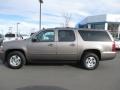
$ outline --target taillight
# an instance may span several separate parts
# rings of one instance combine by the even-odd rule
[[[115,42],[113,42],[112,47],[112,51],[115,52],[116,52],[116,47]]]

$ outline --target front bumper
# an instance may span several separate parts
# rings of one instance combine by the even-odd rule
[[[0,59],[3,63],[5,59],[5,56],[4,51],[0,49]]]
[[[115,58],[117,53],[118,52],[103,52],[101,55],[101,60],[111,60]]]

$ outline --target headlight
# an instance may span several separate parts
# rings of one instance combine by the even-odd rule
[[[0,48],[3,48],[3,45],[1,44]]]
[[[0,48],[0,50],[3,50],[3,43],[1,43]]]

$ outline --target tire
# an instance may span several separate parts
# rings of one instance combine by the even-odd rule
[[[83,56],[81,61],[82,67],[88,70],[92,70],[96,69],[99,65],[99,58],[96,54],[88,52],[89,53],[85,53]]]
[[[26,62],[25,56],[23,55],[24,54],[18,51],[13,51],[15,52],[12,52],[7,55],[7,59],[6,63],[9,68],[14,69],[19,69],[23,67],[23,66]]]

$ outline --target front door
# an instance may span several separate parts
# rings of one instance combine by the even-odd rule
[[[28,46],[28,51],[31,59],[34,60],[54,60],[56,56],[56,45],[55,38],[55,34],[54,30],[46,30],[42,31],[33,37],[37,40],[33,41],[31,41]]]

